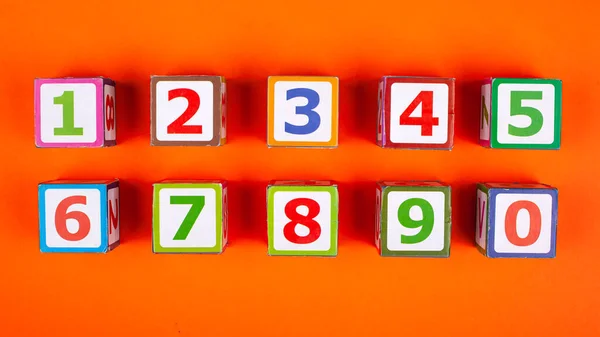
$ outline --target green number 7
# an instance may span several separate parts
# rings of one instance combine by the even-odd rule
[[[200,214],[205,205],[205,196],[170,196],[170,204],[181,205],[191,205],[191,207],[184,219],[180,227],[177,231],[173,239],[174,240],[186,240],[192,228]]]
[[[405,244],[414,244],[419,243],[427,239],[433,230],[434,220],[434,211],[432,205],[424,199],[420,198],[412,198],[404,201],[398,208],[398,220],[402,226],[413,229],[421,227],[420,231],[416,234],[411,236],[401,235],[401,242]],[[422,220],[415,220],[410,217],[410,209],[415,206],[421,209],[423,216]]]

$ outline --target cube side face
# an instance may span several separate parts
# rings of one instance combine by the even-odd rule
[[[375,206],[376,204],[375,221],[375,236],[374,240],[378,253],[381,255],[382,250],[381,249],[382,245],[381,244],[382,218],[382,187],[378,184],[376,187],[376,201]]]
[[[490,145],[493,148],[520,149],[540,149],[555,150],[560,148],[561,140],[562,114],[562,81],[557,79],[523,79],[497,78],[492,80],[492,131]]]
[[[554,188],[522,188],[501,189],[497,188],[490,188],[488,193],[489,199],[489,226],[487,256],[494,258],[554,258],[556,254],[557,213],[558,207],[558,190]]]
[[[376,140],[377,145],[384,148],[384,142],[385,137],[384,133],[385,129],[385,99],[384,101],[385,93],[385,76],[378,82],[378,112]]]
[[[116,86],[114,81],[110,79],[103,78],[103,113],[104,135],[104,146],[114,146],[117,144],[116,135]]]
[[[229,230],[228,227],[228,192],[227,183],[223,181],[222,186],[223,191],[222,200],[222,222],[223,226],[222,233],[222,250],[223,252],[228,243]]]
[[[336,256],[338,248],[338,197],[337,186],[276,186],[272,185],[267,188],[268,238],[269,244],[268,249],[269,255],[306,256]]]
[[[451,225],[451,187],[447,186],[383,186],[381,225],[381,256],[412,257],[450,257]]]
[[[476,247],[482,254],[487,256],[488,236],[490,231],[489,226],[489,205],[488,188],[483,184],[478,184],[476,192],[477,193],[476,198],[477,203],[476,206],[476,218],[475,239]]]
[[[224,186],[218,182],[213,183],[154,183],[153,204],[153,252],[158,253],[222,253],[224,245],[224,233],[223,192]]]
[[[218,146],[222,144],[224,124],[223,105],[224,96],[222,92],[225,86],[222,77],[218,76],[151,76],[151,145],[156,146]]]
[[[66,148],[99,147],[104,146],[104,80],[100,78],[58,78],[54,79],[35,79],[34,84],[35,143],[38,148]]]
[[[455,79],[451,78],[416,77],[388,76],[384,78],[383,99],[383,133],[382,137],[383,147],[390,148],[413,149],[428,149],[451,150],[453,146],[454,132],[454,97]]]
[[[268,80],[268,100],[267,143],[269,147],[301,147],[334,148],[338,146],[339,100],[339,81],[337,77],[319,76],[271,76]]]
[[[38,187],[38,198],[40,245],[40,251],[44,253],[103,253],[109,251],[109,239],[107,202],[107,184],[82,184],[42,183]]]
[[[220,116],[220,145],[225,145],[227,141],[227,89],[225,77],[221,77],[221,93]]]
[[[490,146],[491,133],[493,132],[492,120],[492,81],[493,80],[489,79],[484,81],[481,87],[480,106],[480,125],[479,142],[481,146],[489,148]]]
[[[120,192],[119,181],[117,180],[107,185],[107,208],[108,216],[107,220],[108,232],[108,249],[109,251],[114,249],[120,245]]]

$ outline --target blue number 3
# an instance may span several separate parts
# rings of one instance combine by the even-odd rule
[[[287,91],[287,100],[299,97],[305,97],[309,102],[304,106],[297,106],[295,113],[298,115],[304,115],[308,117],[308,122],[304,125],[299,126],[285,122],[285,132],[298,135],[304,135],[312,133],[318,129],[321,123],[321,119],[319,114],[313,110],[318,106],[320,101],[319,94],[314,90],[306,88],[295,88]]]

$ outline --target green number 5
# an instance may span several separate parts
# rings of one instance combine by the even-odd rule
[[[511,91],[510,110],[510,116],[528,116],[531,120],[530,126],[524,127],[518,127],[509,124],[508,128],[508,132],[510,135],[522,137],[529,137],[535,135],[541,130],[543,123],[543,115],[538,109],[531,107],[526,107],[522,106],[522,101],[527,99],[530,100],[542,100],[542,91]]]
[[[174,240],[186,240],[192,228],[200,214],[205,205],[205,196],[170,196],[170,203],[176,205],[191,205],[191,207],[184,219],[180,227],[177,231],[173,239]]]
[[[422,229],[416,234],[411,236],[407,235],[401,235],[401,243],[406,244],[416,244],[422,242],[427,239],[433,230],[434,220],[434,211],[432,205],[424,199],[420,198],[412,198],[404,201],[398,208],[398,219],[401,225],[407,228],[415,229],[420,227]],[[420,220],[415,220],[410,217],[410,211],[412,207],[418,207],[422,210],[423,218]]]

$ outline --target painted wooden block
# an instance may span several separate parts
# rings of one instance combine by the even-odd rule
[[[267,142],[269,147],[311,147],[334,148],[338,146],[338,102],[339,82],[337,77],[313,76],[271,76],[268,80],[268,136]]]
[[[451,187],[445,183],[424,181],[392,182],[384,181],[378,183],[376,190],[376,219],[375,244],[381,256],[426,257],[450,257],[451,225]]]
[[[385,76],[379,81],[377,144],[384,148],[423,149],[434,149],[451,150],[453,146],[454,130],[454,78],[413,77],[401,76]]]
[[[481,88],[480,141],[481,146],[492,148],[521,149],[559,149],[561,141],[562,95],[562,81],[557,79],[525,79],[503,78],[491,78],[484,82]]]
[[[162,146],[219,146],[226,144],[226,85],[225,78],[221,76],[151,76],[151,145]]]
[[[35,143],[38,148],[101,147],[116,145],[116,116],[115,93],[115,82],[107,78],[98,77],[96,78],[71,78],[35,79],[34,84]]]
[[[223,253],[228,241],[228,213],[227,182],[220,180],[208,180],[186,181],[167,180],[154,184],[153,211],[153,252],[158,253]]]
[[[78,180],[56,180],[42,183],[38,185],[40,248],[41,252],[84,252],[104,253],[116,248],[120,242],[119,201],[119,180],[82,181]]]
[[[274,181],[267,187],[268,203],[268,249],[269,255],[336,256],[338,243],[338,198],[337,185],[329,181]]]
[[[478,248],[484,255],[494,258],[499,257],[532,258],[552,258],[556,256],[557,211],[558,201],[558,189],[543,184],[481,183],[477,185],[477,211],[475,240]]]

